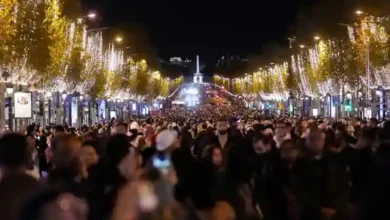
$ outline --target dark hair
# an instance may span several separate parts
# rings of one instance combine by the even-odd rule
[[[18,217],[20,217],[23,207],[30,197],[36,193],[39,189],[39,185],[38,181],[29,175],[24,173],[18,172],[10,172],[3,176],[0,182],[0,219],[22,219]],[[22,218],[25,219],[34,219],[32,218]]]
[[[267,145],[272,145],[273,141],[273,137],[269,135],[259,134],[257,135],[253,138],[253,143],[255,143],[259,141],[260,141]]]
[[[298,150],[299,152],[299,148],[295,141],[294,141],[290,139],[286,140],[285,140],[281,143],[280,148],[281,152],[283,150]]]
[[[56,167],[67,167],[71,165],[72,165],[74,157],[74,151],[73,144],[79,142],[77,143],[81,143],[81,139],[74,135],[63,135],[55,137],[52,143],[53,159],[54,164],[55,163]]]
[[[27,134],[31,134],[34,133],[35,129],[35,125],[34,124],[30,124],[32,125],[29,125],[26,129]]]
[[[5,166],[12,169],[18,168],[20,166],[26,163],[28,159],[28,154],[26,138],[23,136],[19,134],[13,133],[9,133],[0,138],[0,165]]]
[[[375,141],[376,135],[377,135],[376,132],[377,130],[373,128],[368,127],[364,127],[361,132],[360,137],[360,138],[364,138],[369,140],[371,141]]]
[[[127,135],[123,134],[118,134],[114,136],[113,136],[108,140],[107,147],[107,156],[109,161],[112,165],[116,165],[120,163],[122,159],[126,157],[126,156],[130,151],[131,144],[129,142],[129,138]]]
[[[116,127],[122,126],[126,128],[124,129],[127,129],[127,124],[121,121],[120,121],[116,123],[115,126]]]
[[[201,159],[212,163],[212,158],[214,150],[218,149],[221,150],[218,146],[214,145],[209,145],[207,146],[202,150],[201,155]]]
[[[378,123],[380,122],[376,119],[378,118],[372,117],[372,119],[371,117],[369,121],[374,123]]]
[[[89,141],[87,141],[83,142],[82,147],[85,147],[90,146],[96,150],[97,153],[98,151],[98,142],[91,140]]]
[[[56,128],[54,128],[56,132],[65,132],[65,130],[64,126],[58,125],[56,126],[54,127]]]

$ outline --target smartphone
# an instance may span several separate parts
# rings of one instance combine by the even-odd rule
[[[154,156],[153,160],[153,164],[154,168],[155,168],[161,171],[166,171],[170,168],[171,164],[171,160],[170,160],[169,156],[168,156],[163,153],[158,153]]]

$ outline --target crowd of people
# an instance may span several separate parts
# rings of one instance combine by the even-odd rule
[[[45,128],[34,125],[29,126],[25,134],[5,133],[0,139],[0,220],[106,220],[155,220],[271,220],[390,219],[386,204],[390,194],[388,187],[390,180],[390,122],[380,122],[375,119],[365,120],[354,119],[336,120],[321,118],[266,117],[259,112],[245,110],[240,106],[204,106],[194,111],[174,106],[153,117],[134,117],[129,121],[113,120],[108,123],[85,126],[79,129],[58,125],[49,126]]]

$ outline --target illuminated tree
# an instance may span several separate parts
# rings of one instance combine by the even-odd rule
[[[148,95],[149,91],[148,92],[149,79],[148,68],[147,64],[145,60],[140,61],[136,62],[134,70],[134,79],[133,83],[132,83],[135,94],[140,95]]]
[[[17,15],[18,0],[0,0],[0,7],[1,5],[0,14],[0,42],[2,42],[0,45],[0,65],[4,65],[9,63],[11,61],[12,47],[10,47],[12,43],[12,42],[16,35],[16,29],[15,22]]]
[[[43,83],[55,83],[50,80],[61,78],[63,77],[66,69],[66,65],[71,48],[69,48],[68,29],[70,31],[71,25],[62,14],[62,6],[59,0],[46,0],[47,7],[46,10],[46,16],[45,25],[47,25],[49,40],[50,38],[51,43],[49,47],[50,55],[50,64],[48,68],[47,73],[43,79]]]

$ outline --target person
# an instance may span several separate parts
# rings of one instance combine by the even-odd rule
[[[9,220],[17,220],[22,207],[27,198],[33,194],[39,187],[38,181],[34,178],[26,173],[28,164],[31,155],[28,150],[27,145],[26,138],[18,134],[10,133],[0,137],[0,211],[0,219]]]
[[[85,188],[84,183],[88,175],[86,167],[80,157],[80,151],[82,143],[80,139],[73,135],[62,135],[54,138],[52,145],[53,153],[53,165],[54,169],[50,172],[48,176],[47,181],[50,186],[62,188],[71,190],[77,195],[84,196]]]
[[[1,178],[0,183],[0,220],[19,220],[19,216],[25,203],[26,203],[31,196],[38,192],[41,187],[38,181],[33,177],[25,173],[19,172],[11,172],[6,174]]]
[[[121,134],[127,134],[127,124],[126,124],[122,122],[119,122],[115,123],[115,124],[112,130],[112,135]]]
[[[13,133],[8,133],[10,134],[6,134],[0,138],[0,178],[5,175],[9,172],[21,172],[25,173],[27,169],[28,162],[31,155],[28,150],[27,145],[26,138],[21,135]]]
[[[281,120],[276,123],[276,126],[274,140],[276,144],[276,147],[279,148],[283,141],[291,139],[291,135],[289,130],[287,127],[285,122]]]
[[[129,143],[128,135],[123,134],[118,134],[113,136],[108,140],[107,147],[107,157],[108,161],[106,174],[107,172],[105,187],[105,193],[103,203],[101,208],[99,208],[97,216],[99,216],[105,219],[111,216],[119,192],[124,185],[134,177],[136,169],[139,167],[139,157],[137,149]]]
[[[260,134],[254,137],[253,142],[253,146],[255,154],[251,156],[251,166],[253,170],[252,179],[254,194],[254,199],[261,209],[262,214],[264,219],[285,219],[287,215],[283,208],[283,204],[284,194],[282,185],[281,162],[279,150],[273,147],[275,144],[271,136]]]
[[[230,149],[235,146],[237,142],[236,142],[231,138],[229,133],[228,132],[228,123],[226,119],[222,118],[218,120],[217,125],[217,134],[213,139],[213,141],[209,144],[213,144],[219,147],[222,151],[223,156],[222,167],[224,167],[227,165],[229,157],[228,157]]]
[[[253,170],[250,163],[245,159],[246,156],[244,151],[237,147],[232,147],[229,151],[227,156],[230,157],[226,160],[226,171],[223,189],[223,194],[221,200],[229,203],[233,208],[236,215],[237,219],[250,220],[256,220],[264,218],[261,208],[257,202],[255,195],[255,190],[252,183],[252,178]]]
[[[82,161],[84,162],[87,169],[89,169],[95,165],[99,162],[99,156],[97,152],[97,143],[94,141],[87,141],[82,144],[81,151],[80,153]]]
[[[302,158],[297,161],[297,178],[299,182],[299,189],[297,189],[297,199],[298,197],[302,208],[301,219],[326,219],[339,218],[343,219],[347,214],[345,212],[349,199],[349,181],[347,168],[341,161],[339,155],[330,152],[328,153],[324,152],[325,138],[325,134],[320,130],[312,127],[305,138],[306,144],[306,151]]]
[[[139,142],[140,140],[143,136],[143,132],[140,131],[140,126],[138,122],[137,121],[133,121],[130,125],[129,130],[130,142],[134,147],[139,148]]]
[[[26,137],[27,143],[28,152],[30,156],[29,158],[28,169],[27,173],[37,179],[40,179],[40,168],[39,170],[40,165],[38,151],[36,145],[37,143],[35,137],[31,135],[27,135]]]
[[[341,152],[341,156],[345,164],[348,166],[351,180],[351,195],[350,202],[355,205],[359,204],[367,195],[370,190],[373,176],[374,172],[374,156],[373,147],[375,142],[375,138],[376,134],[373,128],[366,127],[364,128],[355,145],[351,145],[346,148]]]
[[[54,219],[59,220],[67,220],[71,219],[78,220],[87,220],[88,212],[88,207],[86,203],[83,199],[76,196],[67,190],[54,188],[47,188],[35,194],[30,198],[28,199],[26,203],[21,210],[17,219],[20,220],[50,220]]]
[[[297,220],[301,219],[301,207],[298,201],[297,195],[297,191],[299,184],[296,174],[297,170],[297,161],[300,156],[300,149],[293,140],[285,140],[280,147],[281,163],[281,182],[284,192],[284,204],[281,203],[282,208],[279,210],[285,210],[289,220]]]

